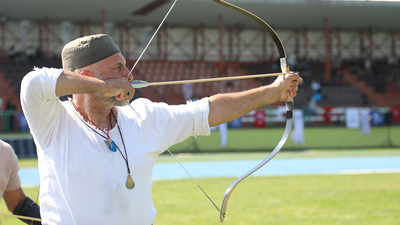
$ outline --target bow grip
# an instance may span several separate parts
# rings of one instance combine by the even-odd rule
[[[284,58],[280,58],[280,62],[281,68],[282,73],[289,73],[291,72],[289,66],[287,62],[287,58],[285,56]],[[293,97],[290,96],[289,92],[287,92],[288,97],[286,101],[287,102],[292,102],[292,105],[294,105],[294,102]],[[291,107],[293,111],[293,109],[295,107]]]

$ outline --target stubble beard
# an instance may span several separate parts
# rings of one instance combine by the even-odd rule
[[[95,94],[94,95],[94,99],[97,101],[105,103],[108,103],[112,105],[117,107],[120,106],[126,106],[128,103],[126,101],[122,100],[118,100],[114,97],[109,97],[102,95],[104,94],[97,93]],[[106,80],[102,74],[98,72],[96,72],[96,78],[100,79],[101,80]]]

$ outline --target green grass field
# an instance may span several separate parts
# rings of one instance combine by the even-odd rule
[[[328,225],[332,224],[365,225],[369,224],[374,225],[379,224],[392,225],[400,223],[399,211],[400,207],[400,174],[376,174],[372,175],[292,176],[272,177],[253,177],[246,180],[236,188],[232,195],[228,206],[225,224],[270,224],[281,225],[293,224],[300,225],[321,224]],[[197,189],[189,179],[179,181],[169,181],[155,182],[153,190],[155,203],[159,213],[154,224],[220,224],[218,219],[219,213]],[[222,178],[224,179],[202,179],[198,181],[210,196],[220,206],[224,191],[234,179]]]
[[[392,225],[400,225],[400,173],[391,174],[323,175],[249,177],[238,186],[233,193],[229,202],[225,224],[239,225],[244,224],[282,224],[310,225],[319,224],[328,225],[332,224],[365,225],[375,225],[379,224]],[[306,146],[296,147],[289,140],[284,150],[297,150],[280,152],[275,159],[294,158],[307,158],[385,156],[400,156],[400,148],[378,148],[385,144],[387,139],[385,128],[373,128],[371,137],[361,137],[358,130],[351,130],[335,128],[312,128],[306,130]],[[219,224],[219,213],[198,188],[190,179],[167,181],[155,181],[153,187],[153,197],[158,213],[154,225],[207,224]],[[277,143],[284,129],[266,129],[264,130],[243,130],[245,132],[229,131],[229,147],[230,153],[222,153],[222,150],[215,147],[219,145],[218,135],[215,131],[209,139],[199,137],[196,141],[201,151],[197,154],[193,149],[192,139],[171,148],[172,152],[182,152],[175,156],[181,161],[237,160],[238,159],[263,159]],[[196,180],[220,208],[225,189],[237,178],[220,178],[200,179]],[[391,140],[394,145],[400,146],[400,128],[396,127],[391,130]],[[36,201],[38,193],[38,187],[23,187],[26,194]],[[37,159],[20,159],[20,167],[36,167]],[[10,225],[24,224],[17,219],[0,216],[1,223]],[[157,161],[175,163],[173,157],[166,155],[161,155]],[[8,213],[3,200],[0,200],[0,212]],[[239,152],[243,150],[257,151],[255,152]]]
[[[266,224],[285,225],[289,224],[304,225],[316,224],[333,225],[339,224],[344,225],[375,225],[379,224],[392,225],[400,224],[399,214],[400,210],[400,174],[373,174],[369,175],[331,175],[256,177],[251,177],[241,183],[234,191],[229,202],[226,217],[225,224],[243,225],[252,224]],[[219,224],[219,213],[194,184],[190,179],[170,181],[155,181],[153,187],[153,199],[158,212],[155,222],[156,225],[205,224]],[[233,182],[234,178],[218,178],[213,179],[198,179],[197,181],[212,199],[220,206],[226,188]],[[5,224],[17,225],[22,223],[17,219],[0,216],[0,220]],[[37,195],[38,187],[24,189],[27,194],[35,199]],[[3,200],[0,204],[0,212],[7,212]]]

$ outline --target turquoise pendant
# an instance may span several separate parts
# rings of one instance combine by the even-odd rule
[[[116,149],[116,144],[111,139],[107,139],[106,141],[105,139],[105,142],[108,147],[111,151],[116,152],[117,148]]]

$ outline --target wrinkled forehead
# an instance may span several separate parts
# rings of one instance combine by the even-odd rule
[[[113,70],[126,65],[126,61],[124,57],[121,53],[115,53],[115,54],[97,62],[93,64],[94,68],[101,68],[101,70],[107,69],[112,70]]]

